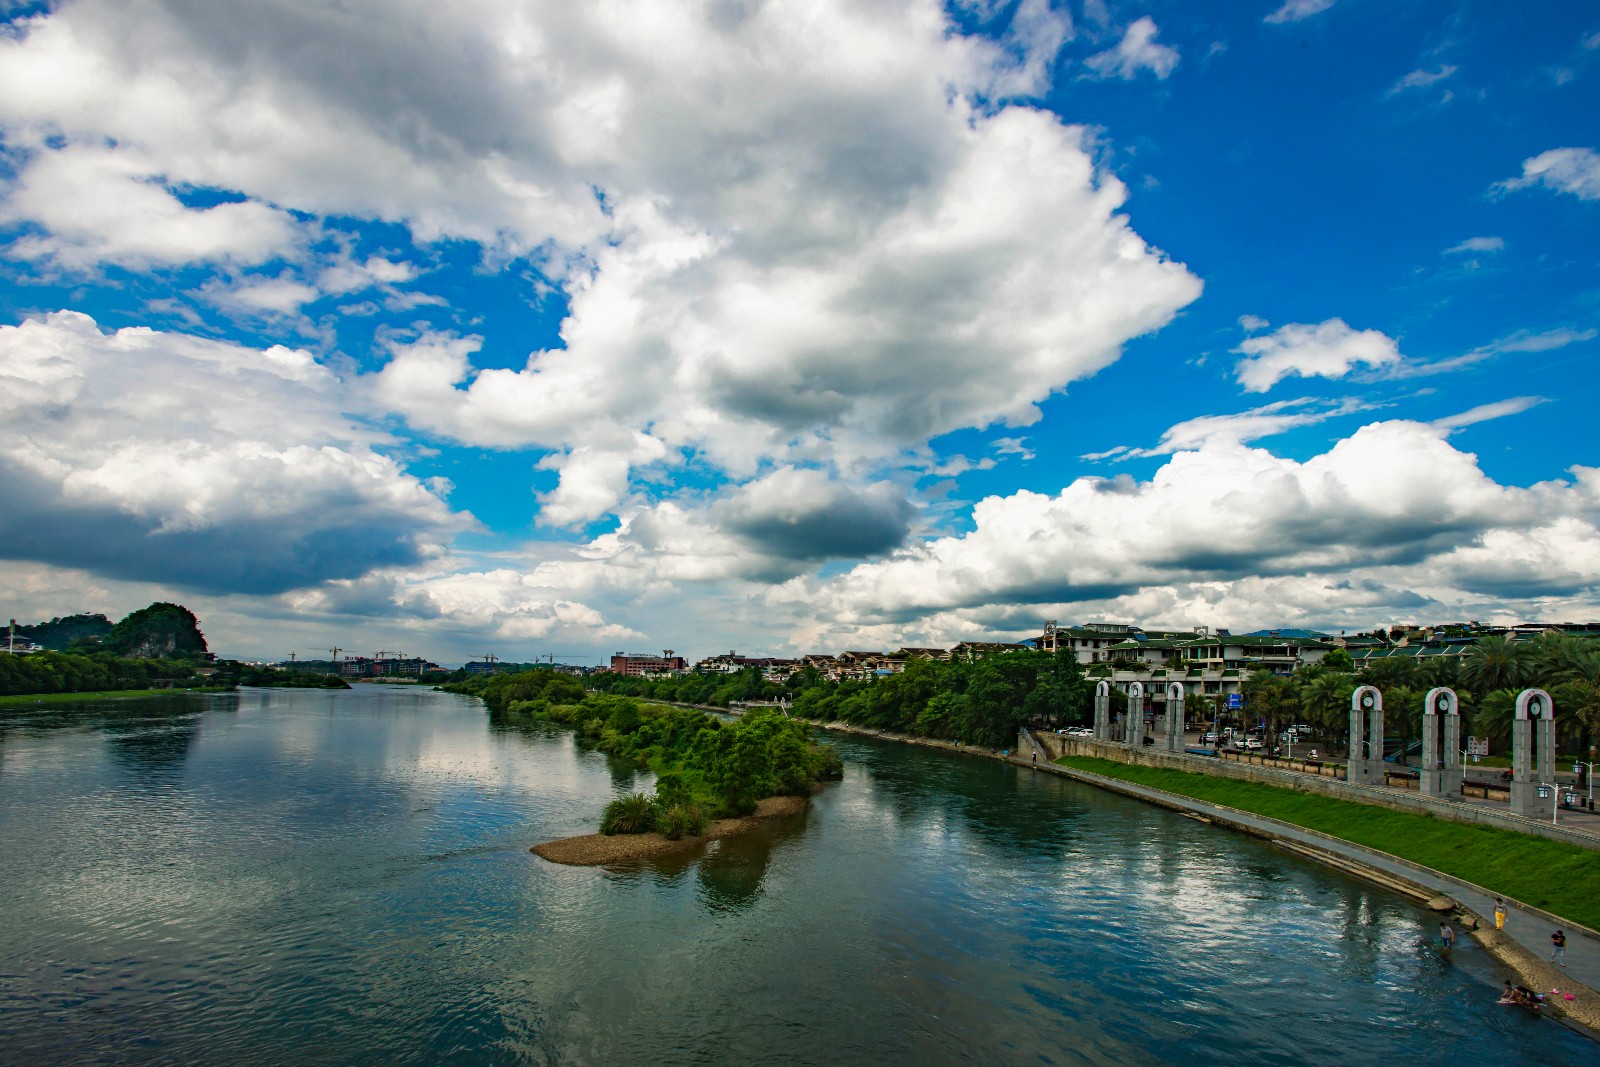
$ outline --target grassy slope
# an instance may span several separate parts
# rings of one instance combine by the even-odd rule
[[[228,690],[216,687],[197,687],[136,690],[70,692],[28,694],[0,696],[0,706],[74,702],[89,700],[97,700],[163,696],[187,693],[223,692]]]
[[[1366,846],[1415,862],[1565,917],[1595,930],[1600,928],[1600,853],[1573,845],[1483,825],[1461,823],[1257,783],[1160,768],[1131,766],[1101,759],[1069,756],[1058,760],[1059,764],[1266,816]]]

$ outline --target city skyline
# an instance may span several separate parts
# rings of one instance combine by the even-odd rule
[[[1244,4],[967,2],[534,5],[347,4],[324,11],[276,0],[231,6],[72,1],[12,8],[0,51],[0,575],[19,620],[179,601],[202,617],[213,649],[268,660],[347,632],[456,663],[482,654],[598,663],[619,648],[807,652],[1026,636],[1047,619],[1138,621],[1142,626],[1347,629],[1455,618],[1501,623],[1600,618],[1600,450],[1585,429],[1600,395],[1600,221],[1600,17],[1573,4],[1511,13],[1502,4],[1296,0]]]

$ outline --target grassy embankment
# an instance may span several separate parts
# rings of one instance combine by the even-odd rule
[[[1096,758],[1068,756],[1055,761],[1061,765],[1268,817],[1375,849],[1442,872],[1594,929],[1600,929],[1600,898],[1594,891],[1600,884],[1600,852],[1565,843],[1482,825],[1457,822],[1253,782],[1161,768],[1133,766]]]
[[[92,700],[120,699],[192,693],[219,692],[230,691],[224,687],[210,688],[175,688],[130,690],[42,693],[0,696],[0,706],[65,703]]]

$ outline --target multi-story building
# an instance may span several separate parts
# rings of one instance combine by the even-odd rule
[[[1298,666],[1319,661],[1334,647],[1330,642],[1319,638],[1276,636],[1270,633],[1233,636],[1219,630],[1217,635],[1177,643],[1178,657],[1184,667],[1217,670],[1235,669],[1270,670],[1279,674],[1291,674]]]
[[[742,657],[736,650],[728,653],[705,658],[694,665],[697,672],[729,674],[752,668],[761,669],[764,679],[776,682],[786,681],[802,665],[799,660],[770,657]]]
[[[1133,642],[1189,640],[1203,635],[1206,631],[1188,630],[1146,630],[1131,624],[1100,622],[1090,623],[1079,626],[1059,626],[1052,622],[1047,624],[1042,634],[1030,640],[1036,649],[1057,653],[1069,651],[1076,655],[1080,663],[1086,665],[1115,657],[1106,654],[1111,648]]]
[[[660,655],[616,652],[612,657],[610,669],[612,673],[635,676],[681,673],[687,672],[688,666],[683,657],[674,655],[673,650],[666,650]]]

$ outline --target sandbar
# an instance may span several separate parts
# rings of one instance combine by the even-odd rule
[[[762,800],[752,815],[709,822],[701,835],[671,840],[658,833],[605,835],[591,834],[559,839],[534,846],[530,851],[548,861],[573,866],[608,865],[662,856],[693,849],[709,841],[732,836],[755,829],[770,820],[800,814],[806,810],[808,797],[778,796]]]

